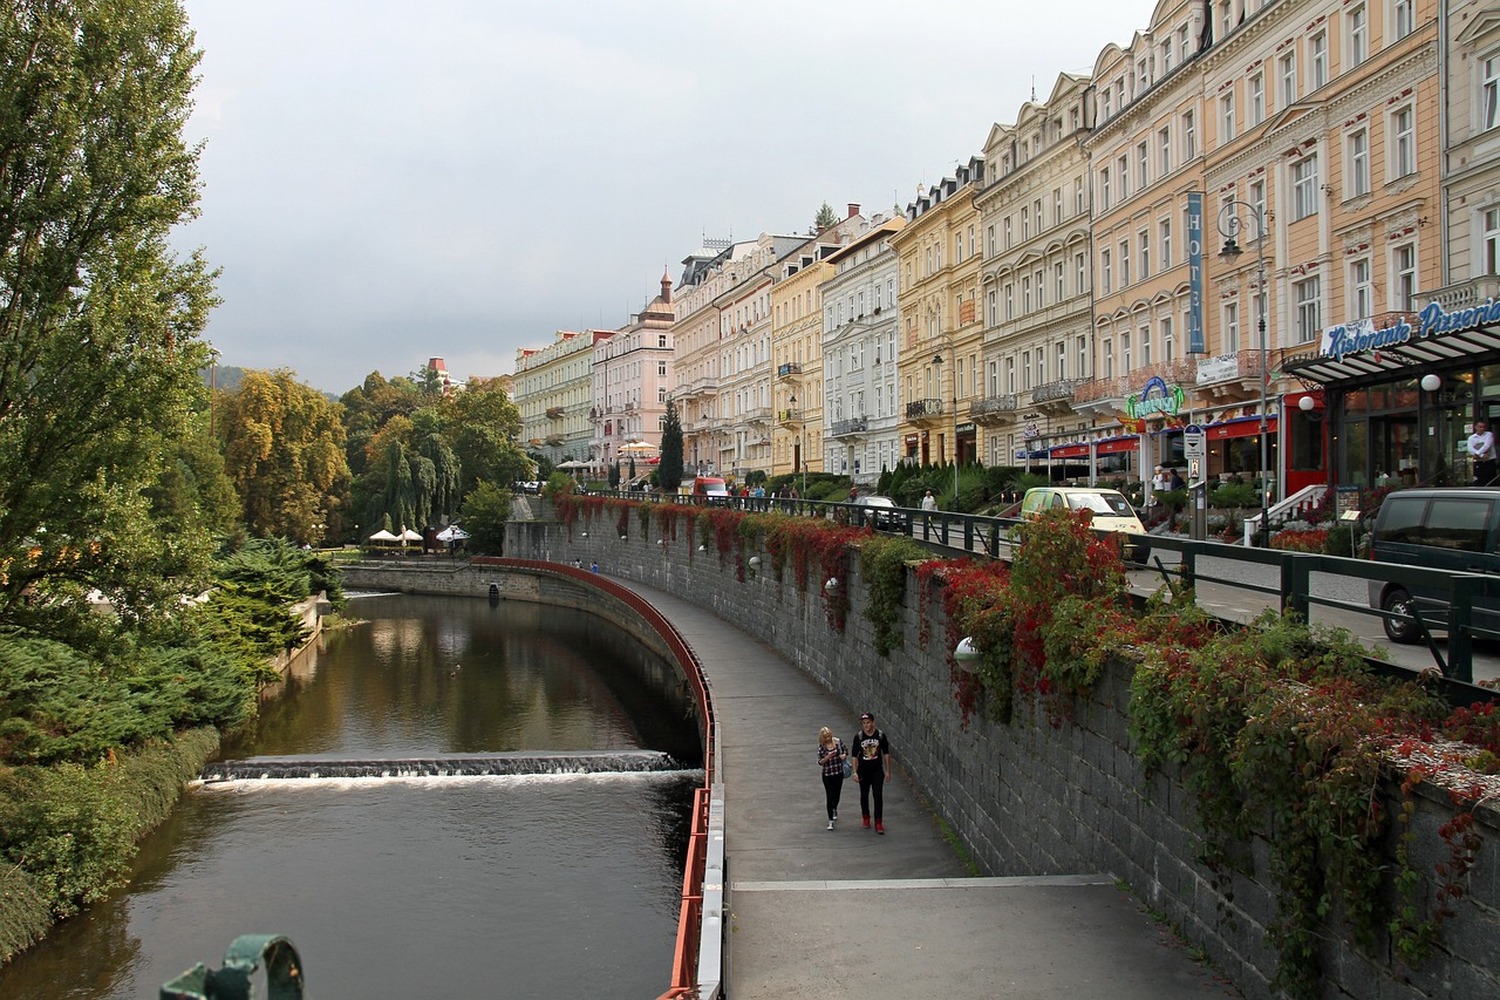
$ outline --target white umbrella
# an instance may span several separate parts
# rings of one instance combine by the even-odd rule
[[[437,533],[435,537],[439,541],[446,543],[466,539],[470,537],[469,533],[455,525],[450,525]]]
[[[385,529],[381,529],[367,537],[369,542],[396,542],[400,540],[398,536]]]
[[[657,452],[657,446],[644,441],[637,440],[628,442],[620,447],[619,451],[624,454],[637,454]]]
[[[554,467],[560,470],[572,470],[588,468],[590,464],[581,461],[570,460]]]
[[[421,542],[424,536],[420,533],[408,528],[403,530],[399,537],[402,542],[411,541]]]

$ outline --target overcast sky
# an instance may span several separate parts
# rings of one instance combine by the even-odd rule
[[[1089,71],[1100,49],[1145,27],[1153,6],[1132,0],[1053,0],[1049,3],[846,0],[741,3],[577,2],[520,3],[476,0],[184,0],[204,56],[189,139],[204,140],[202,216],[177,234],[181,247],[202,246],[223,275],[208,335],[227,366],[291,369],[312,386],[341,395],[375,371],[407,375],[438,355],[458,377],[513,372],[516,348],[545,346],[557,330],[621,326],[658,292],[664,265],[674,280],[702,239],[805,231],[824,200],[841,215],[850,201],[869,214],[905,204],[981,149],[993,121],[1011,122],[1033,88],[1045,100],[1059,71]]]

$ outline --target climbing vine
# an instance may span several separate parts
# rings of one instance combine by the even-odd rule
[[[860,548],[861,577],[866,591],[865,615],[873,626],[875,650],[882,656],[887,656],[901,644],[904,619],[901,606],[905,591],[908,564],[923,561],[927,555],[927,551],[906,537],[874,536],[864,541]]]

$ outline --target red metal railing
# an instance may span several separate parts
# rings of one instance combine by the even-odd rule
[[[671,985],[659,1000],[677,1000],[698,995],[700,934],[703,923],[703,887],[708,851],[708,826],[711,791],[714,785],[717,747],[712,701],[699,658],[671,621],[638,594],[605,576],[559,563],[495,557],[475,557],[471,563],[571,579],[607,593],[636,613],[662,638],[691,688],[703,729],[704,785],[695,791],[691,829],[684,871]],[[715,970],[712,979],[719,980],[719,970]]]

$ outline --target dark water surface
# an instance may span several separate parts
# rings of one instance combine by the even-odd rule
[[[218,968],[228,942],[241,933],[283,933],[295,941],[313,998],[426,997],[658,996],[668,984],[695,772],[388,779],[294,779],[236,782],[197,788],[144,844],[131,886],[71,921],[0,972],[0,998],[154,998],[161,984],[199,961]],[[328,635],[281,698],[265,706],[256,732],[225,748],[224,756],[407,757],[512,751],[665,750],[690,767],[702,767],[695,727],[677,674],[614,627],[586,615],[532,606],[404,596],[356,599],[347,613],[369,623]]]

